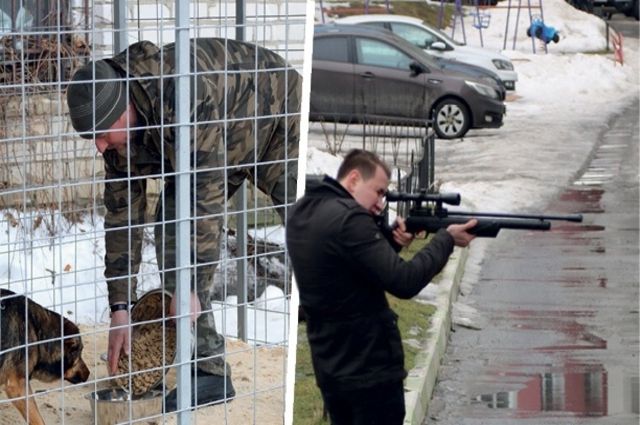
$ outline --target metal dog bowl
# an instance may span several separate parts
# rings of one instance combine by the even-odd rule
[[[123,389],[105,389],[90,393],[84,397],[89,400],[96,425],[113,425],[123,423],[127,423],[149,417],[156,416],[162,413],[162,404],[163,400],[162,391],[152,391],[140,397],[132,397]]]

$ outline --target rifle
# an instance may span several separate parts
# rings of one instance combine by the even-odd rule
[[[405,220],[407,230],[412,233],[426,232],[433,233],[441,228],[445,228],[452,224],[463,224],[474,218],[478,220],[478,224],[468,231],[479,237],[490,237],[495,238],[501,229],[540,230],[549,230],[551,226],[550,220],[558,220],[574,222],[582,222],[582,214],[560,215],[512,214],[485,212],[474,212],[448,211],[442,204],[455,205],[460,205],[461,198],[458,193],[445,193],[435,194],[423,192],[415,193],[387,192],[386,199],[390,202],[411,202],[412,206],[408,215]],[[423,203],[428,203],[424,207]]]

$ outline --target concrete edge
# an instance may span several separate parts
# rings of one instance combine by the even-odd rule
[[[452,304],[456,301],[459,291],[459,287],[463,274],[468,255],[469,248],[456,248],[449,261],[441,273],[435,304],[437,309],[432,317],[432,321],[427,338],[425,349],[416,357],[416,365],[408,374],[405,384],[405,404],[406,412],[404,425],[421,425],[425,419],[430,401],[436,382],[441,362],[446,350],[451,327],[451,316]]]

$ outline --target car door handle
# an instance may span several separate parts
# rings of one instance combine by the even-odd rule
[[[362,78],[369,79],[375,78],[375,75],[373,73],[369,72],[363,72],[365,73],[361,73],[360,75]]]
[[[428,79],[428,83],[435,85],[440,85],[438,84],[442,83],[442,80],[434,79]]]

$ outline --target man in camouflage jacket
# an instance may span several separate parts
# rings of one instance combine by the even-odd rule
[[[176,114],[175,44],[169,44],[161,48],[144,40],[135,44],[113,58],[90,63],[75,74],[67,92],[71,122],[82,137],[95,139],[97,149],[103,154],[106,173],[104,200],[107,211],[105,221],[105,269],[112,315],[108,354],[110,370],[114,374],[121,350],[128,348],[128,330],[123,326],[129,322],[127,306],[136,299],[136,277],[141,259],[142,236],[145,219],[147,178],[162,178],[164,187],[155,214],[155,238],[158,263],[165,289],[173,293],[176,285],[175,260],[175,182],[176,160],[175,126]],[[210,308],[213,292],[213,275],[219,256],[219,244],[226,201],[247,177],[277,205],[295,200],[299,132],[301,76],[279,56],[269,50],[246,43],[224,39],[192,39],[191,44],[191,151],[190,160],[191,178],[192,282],[192,312]],[[212,312],[199,316],[196,324],[198,371],[217,376],[228,376],[230,372],[223,358],[224,338],[216,332]]]

